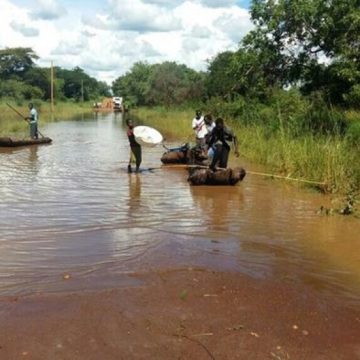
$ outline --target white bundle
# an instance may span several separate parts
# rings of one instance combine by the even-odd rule
[[[136,140],[139,144],[152,147],[157,145],[161,143],[163,141],[163,137],[160,132],[159,133],[156,129],[146,126],[135,126],[133,130],[134,135]]]

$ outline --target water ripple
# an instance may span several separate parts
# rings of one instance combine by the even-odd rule
[[[190,187],[186,180],[186,171],[182,169],[159,169],[162,148],[143,149],[143,166],[158,168],[138,175],[126,173],[126,167],[129,157],[128,141],[121,119],[110,116],[98,119],[52,123],[43,131],[54,140],[52,145],[0,151],[0,293],[18,293],[48,290],[59,290],[63,288],[62,273],[71,272],[78,280],[73,286],[80,288],[109,284],[110,278],[142,267],[170,263],[205,266],[239,271],[255,277],[269,277],[303,284],[333,295],[340,294],[357,299],[360,292],[360,251],[360,240],[353,237],[360,231],[359,222],[334,218],[329,219],[316,215],[316,210],[324,200],[322,196],[257,177],[247,176],[241,185],[233,187]],[[343,243],[342,238],[348,238],[348,243]]]

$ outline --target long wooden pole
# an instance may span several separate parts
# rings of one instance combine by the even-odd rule
[[[20,116],[21,116],[23,120],[24,120],[28,123],[30,124],[30,123],[26,118],[25,116],[24,116],[18,111],[13,107],[10,104],[6,103],[7,107],[8,106],[15,112]],[[44,138],[44,136],[38,129],[38,133]]]

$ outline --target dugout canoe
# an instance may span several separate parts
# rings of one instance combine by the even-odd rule
[[[167,151],[163,153],[163,154],[160,160],[164,164],[185,164],[189,163],[190,155],[190,147],[188,143],[187,143],[175,148],[167,148]]]
[[[37,139],[33,139],[29,138],[21,139],[13,137],[0,137],[0,147],[15,147],[33,145],[48,144],[52,142],[52,139],[48,137],[42,137]]]
[[[246,175],[245,169],[241,167],[234,167],[236,168],[218,169],[214,171],[208,168],[189,168],[189,174],[188,181],[192,185],[235,185],[243,180]]]
[[[162,156],[160,160],[164,164],[189,164],[204,165],[208,165],[208,158],[207,154],[205,150],[197,146],[192,147],[187,143],[177,147],[168,149]]]

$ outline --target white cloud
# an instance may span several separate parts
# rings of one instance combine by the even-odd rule
[[[215,21],[215,25],[234,42],[237,44],[252,26],[248,13],[244,10],[238,8],[234,8],[231,12],[225,12]]]
[[[91,32],[87,30],[82,30],[81,33],[83,35],[86,37],[91,38],[96,36],[96,34]]]
[[[16,6],[11,2],[7,0],[2,0],[0,3],[0,11],[1,15],[0,28],[0,47],[17,47],[24,46],[28,47],[30,45],[26,45],[37,39],[35,37],[24,39],[24,35],[18,30],[16,25],[22,24],[29,23],[28,19],[27,10],[20,8]]]
[[[166,0],[145,0],[142,2],[150,4],[154,4],[170,8],[173,8],[177,6],[183,2],[183,0],[170,0],[172,1]]]
[[[51,61],[57,66],[68,68],[81,67],[90,75],[110,83],[119,76],[127,72],[135,62],[144,61],[151,63],[159,63],[165,61],[176,61],[198,70],[205,70],[208,59],[223,51],[236,49],[239,41],[251,27],[249,12],[234,5],[234,1],[196,0],[105,0],[100,4],[99,0],[79,0],[70,8],[64,9],[69,0],[39,0],[35,9],[30,0],[22,0],[22,3],[29,1],[27,6],[16,6],[17,0],[0,0],[0,11],[2,19],[0,23],[0,47],[31,47],[40,58],[38,62],[40,66],[49,66]],[[222,3],[219,8],[214,5]]]
[[[67,40],[61,40],[54,50],[51,51],[51,55],[59,56],[64,55],[62,56],[75,55],[81,55],[88,47],[88,41],[86,37],[80,37],[78,38],[74,38]]]
[[[10,24],[11,28],[16,31],[20,32],[23,36],[30,37],[38,36],[39,34],[39,30],[33,27],[29,27],[22,23],[15,21],[11,21]]]
[[[84,23],[99,29],[133,31],[141,33],[150,32],[162,32],[180,29],[181,25],[180,21],[176,17],[171,10],[164,8],[153,3],[146,3],[140,0],[109,0],[108,14],[104,16],[99,15],[94,19],[89,15],[84,18]]]
[[[36,10],[32,11],[31,12],[30,14],[32,18],[37,19],[48,20],[52,20],[57,19],[63,16],[67,13],[66,9],[55,0],[37,0],[38,5]]]
[[[225,8],[236,4],[236,0],[200,0],[201,3],[205,6],[216,8],[221,7],[225,7]]]
[[[211,30],[206,26],[195,25],[192,29],[191,32],[192,36],[196,38],[202,38],[206,39],[210,37],[211,35]]]

